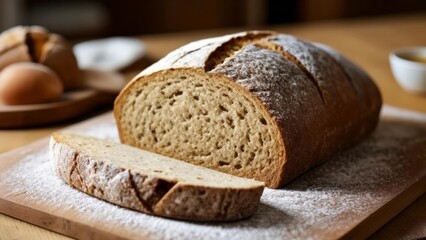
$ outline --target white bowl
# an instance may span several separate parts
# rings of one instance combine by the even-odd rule
[[[110,38],[100,39],[80,43],[74,46],[74,52],[77,58],[78,64],[81,69],[95,69],[103,71],[118,71],[130,65],[145,54],[145,46],[139,39],[127,37],[114,37]]]
[[[412,93],[421,94],[426,94],[426,47],[409,47],[395,50],[389,55],[389,59],[392,71],[395,78],[401,87],[406,90]]]

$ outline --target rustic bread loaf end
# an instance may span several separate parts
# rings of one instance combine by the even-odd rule
[[[263,183],[254,180],[241,178],[197,166],[125,145],[69,133],[55,133],[51,136],[50,145],[50,158],[55,172],[60,178],[73,187],[96,197],[121,206],[150,214],[171,218],[198,221],[226,221],[242,219],[253,215],[258,207],[264,187]]]
[[[304,41],[292,36],[270,32],[245,32],[193,42],[176,50],[143,71],[131,81],[116,99],[114,110],[121,142],[192,163],[235,175],[265,181],[268,187],[277,188],[293,179],[311,167],[323,161],[335,153],[351,146],[369,135],[376,127],[381,106],[380,92],[369,76],[335,51]]]

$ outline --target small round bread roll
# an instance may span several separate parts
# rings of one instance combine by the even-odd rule
[[[63,84],[65,90],[70,90],[77,89],[83,86],[84,83],[81,77],[76,58],[70,45],[64,38],[56,34],[50,32],[44,28],[39,26],[18,26],[7,30],[0,34],[0,71],[4,68],[11,64],[21,62],[34,62],[42,64],[48,67],[58,75]]]
[[[55,72],[43,65],[35,63],[24,62],[22,63],[18,63],[12,64],[5,68],[0,73],[0,103],[11,105],[33,104],[49,102],[59,99],[64,90],[62,82]]]
[[[60,36],[56,34],[50,34],[49,39],[43,46],[39,60],[39,64],[40,63],[52,69],[61,79],[66,90],[76,89],[83,85],[83,80],[80,75],[80,71],[78,67],[77,61],[72,49],[68,44],[65,39]]]

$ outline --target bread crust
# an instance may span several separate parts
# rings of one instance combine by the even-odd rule
[[[25,43],[26,36],[27,32],[24,27],[19,26],[10,29],[0,34],[0,72],[4,68],[11,64],[19,62],[29,62],[32,60],[28,53],[29,53],[28,47]]]
[[[54,133],[51,137],[49,154],[53,169],[58,176],[71,186],[86,193],[117,205],[153,215],[184,220],[201,221],[231,221],[250,217],[257,210],[263,190],[263,185],[258,182],[245,188],[215,187],[207,185],[193,184],[189,182],[183,182],[166,175],[162,176],[146,174],[139,170],[124,168],[102,159],[98,156],[91,155],[84,151],[72,147],[68,140],[64,139],[62,135],[67,133]]]
[[[169,71],[203,72],[211,77],[212,82],[218,74],[237,84],[229,84],[235,89],[242,91],[251,98],[270,120],[274,122],[276,141],[281,141],[282,149],[273,149],[281,152],[282,159],[276,162],[278,171],[271,177],[259,178],[265,181],[268,187],[277,188],[290,181],[313,166],[318,164],[337,152],[345,149],[362,140],[372,132],[377,125],[382,102],[380,93],[373,81],[368,75],[335,51],[304,41],[292,36],[270,32],[245,32],[216,38],[201,40],[187,45],[172,52],[137,75],[123,90],[115,101],[114,110],[121,141],[137,147],[137,143],[130,141],[122,130],[122,107],[131,92],[139,90],[141,83],[151,81],[158,73],[166,76]],[[212,64],[212,57],[220,60]],[[254,177],[253,173],[247,173],[247,177]]]

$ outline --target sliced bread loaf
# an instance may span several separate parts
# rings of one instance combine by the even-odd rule
[[[118,205],[146,213],[171,218],[199,221],[226,221],[246,218],[254,214],[258,206],[264,187],[263,183],[254,180],[237,177],[194,165],[129,146],[65,132],[60,132],[52,134],[50,142],[50,159],[56,174],[72,187],[99,198]]]
[[[338,53],[327,47],[306,42],[293,36],[269,32],[245,32],[193,42],[176,50],[143,71],[131,81],[116,99],[114,110],[121,142],[195,164],[236,175],[265,181],[267,186],[277,188],[288,182],[308,169],[326,159],[333,154],[350,146],[364,138],[376,128],[381,105],[380,91],[368,75]]]

